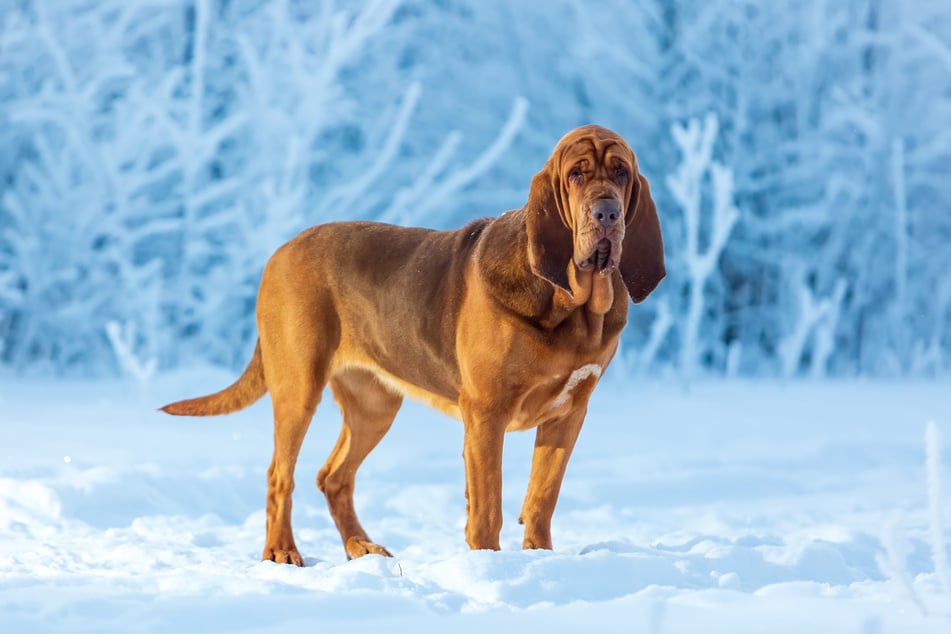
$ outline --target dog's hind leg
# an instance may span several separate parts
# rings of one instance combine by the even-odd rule
[[[275,386],[271,391],[274,416],[274,450],[272,462],[267,472],[266,539],[262,559],[304,566],[304,561],[296,547],[291,524],[292,493],[294,489],[294,470],[301,446],[320,398],[325,381],[326,369],[310,355],[297,351],[296,356],[292,354],[283,357],[280,371],[272,370],[268,376],[269,385]]]
[[[302,443],[329,376],[331,360],[339,342],[339,328],[333,310],[314,287],[311,279],[299,273],[308,262],[293,241],[278,251],[265,268],[258,300],[257,317],[265,379],[271,396],[274,415],[274,454],[267,476],[266,535],[262,559],[304,566],[304,561],[296,547],[291,524],[292,493],[294,488],[294,470]]]
[[[385,548],[372,542],[359,522],[354,507],[353,494],[356,472],[365,458],[379,442],[389,429],[402,403],[402,396],[381,384],[373,374],[366,370],[349,369],[331,379],[330,383],[335,399],[343,414],[343,424],[339,438],[327,461],[317,475],[317,486],[325,494],[331,514],[341,535],[348,558],[352,559],[368,554],[391,556]]]

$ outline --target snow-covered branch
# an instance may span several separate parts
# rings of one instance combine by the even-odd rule
[[[496,138],[475,160],[471,165],[449,174],[440,182],[435,179],[444,168],[461,138],[460,134],[450,134],[446,141],[428,168],[422,174],[419,180],[410,187],[399,191],[391,204],[381,215],[381,220],[411,225],[418,223],[434,210],[448,205],[453,195],[475,180],[490,168],[510,145],[524,122],[528,107],[527,99],[519,97],[514,101],[509,117]]]
[[[157,368],[157,359],[153,357],[149,358],[141,358],[136,354],[137,330],[134,323],[130,321],[123,324],[113,321],[106,323],[106,332],[118,362],[121,368],[140,383],[145,384],[152,378]]]
[[[830,295],[819,299],[810,281],[815,274],[803,266],[796,275],[790,277],[794,282],[798,317],[792,330],[786,334],[779,344],[778,351],[782,375],[788,377],[798,374],[810,341],[812,341],[811,372],[812,376],[820,376],[826,371],[828,359],[834,348],[834,335],[837,324],[840,307],[847,287],[845,280],[839,279]]]
[[[928,421],[925,437],[926,453],[926,466],[928,490],[929,528],[933,564],[935,572],[943,587],[947,598],[951,601],[951,570],[948,563],[947,549],[944,534],[944,517],[941,469],[941,438],[935,421]]]
[[[679,254],[687,270],[687,304],[684,319],[680,328],[680,368],[687,376],[694,374],[700,360],[700,333],[704,311],[706,286],[714,273],[740,215],[734,201],[733,177],[730,169],[713,159],[713,149],[719,128],[716,115],[710,113],[701,122],[694,118],[685,124],[674,124],[670,130],[681,154],[681,161],[676,171],[667,178],[667,185],[681,212],[684,230],[684,248]],[[703,188],[708,181],[712,188],[709,206],[704,205]],[[703,216],[705,208],[711,211],[708,217]]]

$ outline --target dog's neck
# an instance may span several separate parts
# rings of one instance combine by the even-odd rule
[[[571,297],[566,292],[556,293],[555,299],[556,305],[560,302],[566,304],[566,308],[578,308],[585,306],[589,313],[602,316],[610,310],[614,301],[614,288],[610,273],[602,273],[591,270],[581,270],[573,262],[568,264],[568,278],[572,293]]]
[[[542,329],[553,330],[574,315],[581,318],[591,341],[602,340],[605,317],[614,307],[616,297],[615,280],[617,273],[601,273],[580,270],[572,261],[566,263],[571,293],[533,274],[528,259],[528,245],[523,213],[514,211],[492,220],[482,236],[474,254],[475,264],[480,270],[482,279],[487,283],[494,298],[513,312],[537,323]],[[612,328],[623,326],[624,315],[620,315],[619,325],[614,323],[618,319],[611,319]],[[490,234],[497,231],[503,234],[494,240]],[[491,250],[484,248],[489,242],[494,246]]]
[[[559,287],[554,288],[551,310],[542,321],[542,325],[547,328],[554,328],[575,312],[581,311],[587,323],[589,335],[592,339],[601,340],[603,333],[604,315],[612,308],[614,301],[614,286],[611,273],[599,273],[592,270],[584,271],[579,268],[571,261],[568,265],[568,277],[571,293]]]

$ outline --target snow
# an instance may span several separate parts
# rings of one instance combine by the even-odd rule
[[[414,403],[407,403],[389,435],[365,463],[355,489],[363,526],[396,556],[347,561],[323,499],[312,482],[336,436],[338,414],[326,398],[301,452],[293,519],[305,569],[258,561],[264,538],[264,478],[271,451],[268,399],[232,417],[202,419],[174,418],[155,412],[156,405],[225,385],[233,377],[216,370],[158,374],[148,385],[116,381],[58,382],[10,378],[0,382],[0,632],[270,632],[321,629],[325,631],[949,632],[951,601],[934,561],[947,561],[950,402],[947,382],[621,381],[609,372],[595,392],[552,525],[554,552],[521,552],[517,518],[533,445],[531,432],[507,435],[502,552],[469,552],[462,537],[465,519],[461,424]]]

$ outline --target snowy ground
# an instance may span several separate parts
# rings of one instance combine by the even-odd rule
[[[216,419],[179,419],[154,413],[155,406],[222,386],[232,378],[217,371],[160,377],[147,387],[118,382],[77,383],[0,379],[0,632],[110,632],[421,631],[484,632],[487,627],[552,632],[951,632],[951,589],[932,550],[938,523],[945,559],[951,547],[951,384],[862,382],[782,384],[757,382],[619,383],[609,375],[597,390],[555,514],[555,552],[521,552],[517,515],[527,479],[532,434],[509,434],[506,448],[503,553],[470,552],[465,548],[461,424],[412,403],[405,405],[392,431],[364,466],[357,484],[357,504],[370,535],[396,555],[348,562],[313,478],[336,437],[340,417],[328,398],[319,410],[298,465],[294,518],[299,546],[309,565],[302,569],[259,562],[264,532],[264,474],[270,458],[270,404],[265,400],[243,413]],[[930,419],[942,434],[943,461],[929,482],[944,509],[930,505],[925,430]]]

